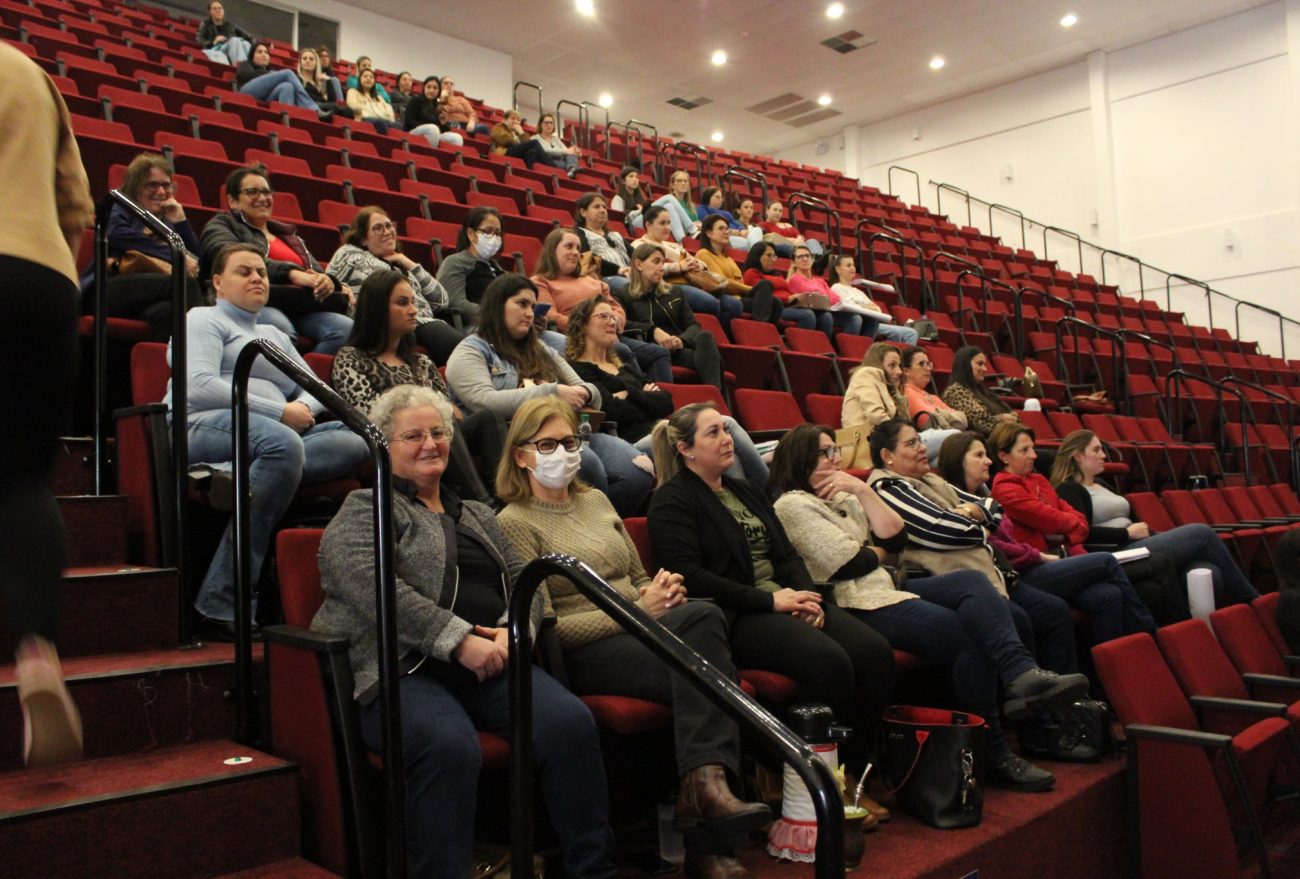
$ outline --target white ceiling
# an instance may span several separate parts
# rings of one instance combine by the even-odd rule
[[[549,109],[560,99],[595,101],[603,91],[613,95],[612,119],[638,118],[657,124],[661,135],[679,131],[685,140],[706,144],[715,129],[725,132],[722,146],[768,153],[839,132],[846,124],[869,123],[1079,61],[1094,50],[1112,51],[1265,4],[1262,0],[844,0],[845,14],[835,22],[823,14],[828,0],[595,0],[595,18],[578,15],[572,0],[450,0],[434,4],[425,0],[350,0],[354,5],[512,55],[515,79],[540,83]],[[788,92],[812,99],[830,92],[841,115],[797,129],[750,112],[745,108]],[[846,31],[858,31],[876,44],[847,54],[836,53],[819,42]],[[665,103],[675,96],[711,98],[713,102],[688,112]],[[715,68],[708,57],[718,47],[728,52],[728,64]],[[1078,23],[1068,30],[1058,24],[1065,12],[1077,13]],[[945,57],[947,66],[935,72],[927,65],[935,54]]]

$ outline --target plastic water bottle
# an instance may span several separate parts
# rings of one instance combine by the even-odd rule
[[[589,417],[585,412],[580,415],[580,421],[578,429],[578,434],[584,446],[590,446],[590,441],[592,433],[592,428],[590,422]]]

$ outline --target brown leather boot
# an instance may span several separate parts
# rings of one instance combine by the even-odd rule
[[[684,873],[687,879],[751,879],[752,875],[736,858],[728,856],[692,852],[688,850],[684,862]]]
[[[714,764],[696,768],[685,775],[682,781],[680,797],[675,808],[673,826],[679,831],[699,828],[705,825],[734,832],[745,832],[762,829],[772,821],[772,811],[763,803],[746,803],[735,797],[728,785],[724,768],[720,765]]]

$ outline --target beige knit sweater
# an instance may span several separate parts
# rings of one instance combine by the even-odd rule
[[[551,503],[534,498],[525,503],[511,503],[498,516],[500,527],[527,561],[549,552],[569,554],[584,562],[628,600],[635,602],[639,597],[639,587],[649,581],[634,544],[609,500],[600,491],[592,490],[572,495],[564,503]],[[595,607],[566,578],[550,578],[544,585],[557,618],[557,632],[562,650],[570,650],[623,631],[622,627]]]

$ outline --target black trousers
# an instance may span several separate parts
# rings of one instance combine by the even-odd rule
[[[75,282],[37,263],[0,255],[0,361],[6,365],[4,382],[0,382],[0,406],[13,423],[0,433],[0,592],[15,642],[31,633],[52,640],[55,636],[58,594],[64,559],[64,529],[49,482],[58,435],[69,426],[78,367],[77,323],[79,291]]]
[[[452,325],[440,319],[435,320],[418,325],[415,331],[415,336],[419,345],[425,348],[436,365],[445,366],[453,349],[465,338]]]
[[[722,359],[716,341],[710,332],[702,330],[688,346],[670,352],[671,362],[675,365],[690,369],[696,372],[702,383],[714,385],[721,391],[725,391]]]
[[[540,142],[529,139],[517,144],[507,147],[505,154],[510,157],[522,159],[530,170],[536,162],[541,162],[545,165],[549,164],[545,150]]]
[[[106,288],[106,313],[110,317],[143,320],[149,324],[151,329],[150,341],[167,342],[172,334],[172,280],[170,275],[140,273],[112,276],[108,278]],[[202,290],[196,279],[186,277],[186,310],[203,304]],[[93,296],[87,296],[83,307],[88,314],[93,310]]]

